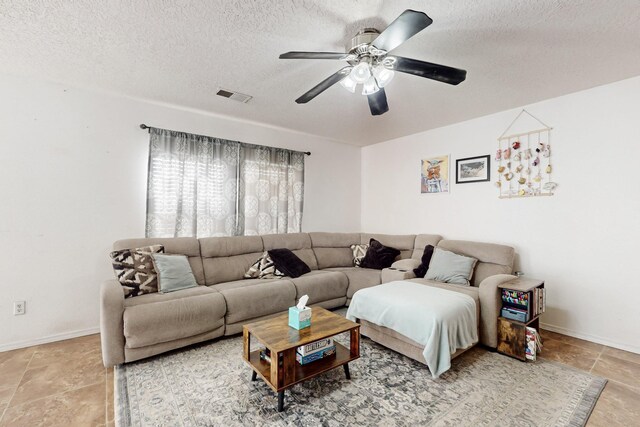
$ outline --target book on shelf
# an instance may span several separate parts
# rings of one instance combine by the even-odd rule
[[[313,353],[317,352],[329,347],[333,346],[334,344],[333,338],[326,338],[303,346],[299,346],[296,352],[302,356],[306,356]]]
[[[329,347],[326,347],[318,351],[308,354],[304,356],[297,352],[296,353],[296,360],[302,365],[314,362],[328,356],[334,355],[336,351],[336,347],[335,344]]]
[[[266,348],[260,351],[260,359],[265,361],[269,363],[271,363],[270,350]]]
[[[267,348],[263,348],[260,352],[259,356],[261,360],[265,361],[267,363],[271,364],[271,354],[269,349]],[[279,366],[283,366],[284,363],[282,358],[280,358],[279,362]]]
[[[540,335],[536,329],[531,327],[526,327],[525,336],[526,341],[525,348],[525,359],[535,361],[537,357],[537,354],[541,352],[542,348],[542,343]]]
[[[526,340],[525,349],[525,359],[535,361],[537,356],[537,347],[538,337],[537,339],[538,334],[535,328],[530,327],[526,327],[526,332],[525,336]]]

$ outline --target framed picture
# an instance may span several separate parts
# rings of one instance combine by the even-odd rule
[[[421,193],[433,194],[438,193],[449,193],[449,156],[445,155],[421,160]]]
[[[462,183],[483,182],[490,181],[490,155],[480,156],[461,159],[456,159],[456,184]]]

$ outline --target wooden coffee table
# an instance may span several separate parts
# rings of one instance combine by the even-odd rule
[[[282,412],[284,404],[284,390],[296,384],[343,365],[346,377],[350,379],[348,363],[360,357],[359,345],[360,339],[359,329],[360,325],[320,307],[312,307],[311,327],[298,330],[288,326],[288,312],[273,318],[249,324],[243,326],[244,349],[243,358],[253,370],[252,377],[253,382],[259,375],[278,395],[278,411]],[[336,342],[336,353],[314,362],[301,366],[296,360],[296,351],[297,347],[339,334],[350,331],[350,349]],[[251,338],[256,339],[263,345],[270,350],[271,358],[271,364],[260,358],[260,350],[250,351]]]

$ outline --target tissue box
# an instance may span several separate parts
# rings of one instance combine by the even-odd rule
[[[311,326],[311,308],[306,307],[300,311],[297,306],[289,307],[289,326],[299,330]]]

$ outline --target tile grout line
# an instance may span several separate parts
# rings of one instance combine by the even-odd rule
[[[600,359],[602,354],[604,353],[606,346],[603,346],[603,347],[599,353],[592,366],[589,372],[591,374],[597,363]]]
[[[34,350],[24,370],[19,382],[18,383],[12,394],[10,399],[7,402],[7,404],[3,412],[0,416],[0,423],[10,407],[13,400],[17,391],[25,376],[29,366],[35,356],[36,350]]]
[[[39,401],[44,399],[61,395],[70,392],[80,390],[80,389],[92,386],[99,384],[99,382],[96,382],[88,384],[78,387],[72,388],[55,393],[40,397],[39,398],[25,401],[13,406],[14,407],[16,407],[24,405],[30,403]],[[8,410],[9,406],[7,406]]]

